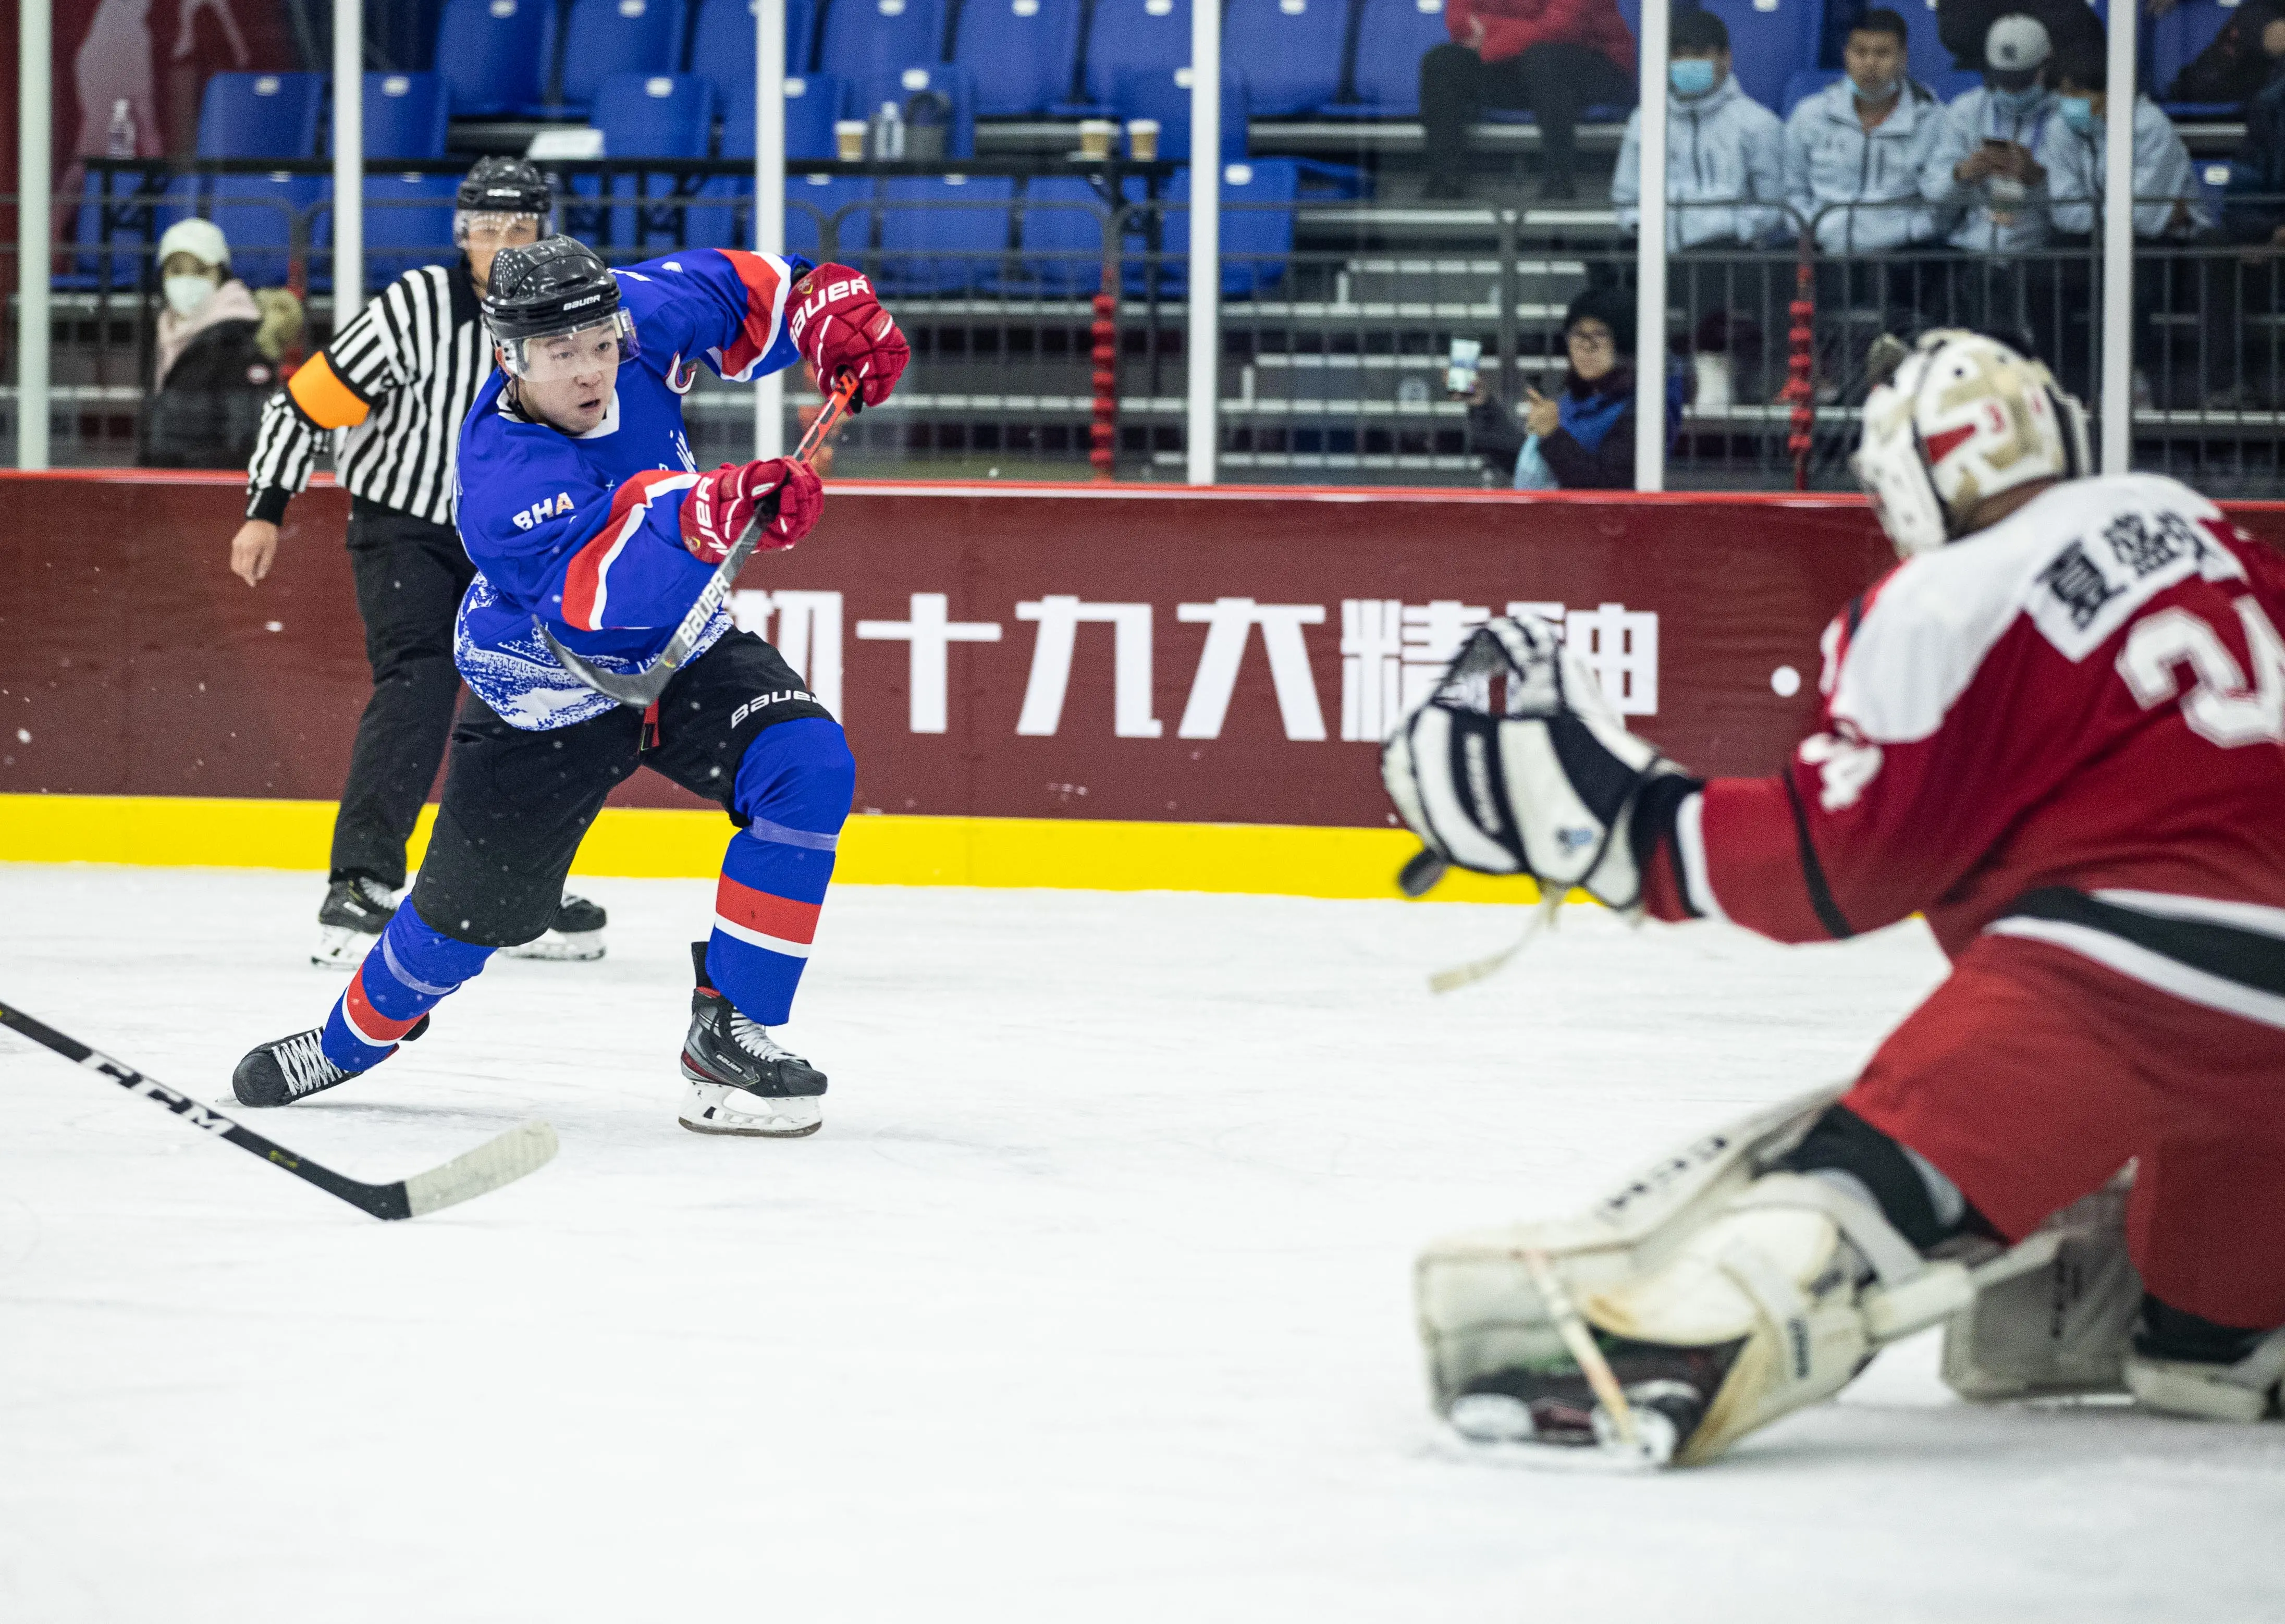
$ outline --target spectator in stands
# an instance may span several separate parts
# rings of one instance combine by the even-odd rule
[[[2050,177],[2051,218],[2059,246],[2081,249],[2083,256],[2063,267],[2061,307],[2067,321],[2092,323],[2096,294],[2092,269],[2100,248],[2095,239],[2105,186],[2106,56],[2100,47],[2081,40],[2057,50],[2046,72],[2067,133],[2055,143]],[[2212,222],[2200,201],[2189,153],[2170,120],[2148,97],[2137,95],[2133,110],[2133,208],[2135,234],[2146,241],[2184,245]],[[2185,261],[2174,267],[2144,259],[2135,278],[2133,326],[2138,396],[2149,392],[2153,374],[2166,379],[2169,406],[2195,407],[2205,394],[2197,366],[2176,371],[2163,365],[2163,333],[2152,318],[2163,301],[2192,301],[2210,314],[2221,293],[2218,279],[2201,292],[2203,262]],[[2086,399],[2093,388],[2092,342],[2062,344],[2060,379],[2069,392]]]
[[[1676,12],[1672,21],[1667,186],[1669,286],[1686,310],[1698,353],[1724,353],[1731,373],[1731,386],[1739,399],[1762,399],[1763,336],[1783,323],[1775,319],[1770,263],[1735,252],[1765,246],[1786,231],[1784,133],[1778,117],[1747,96],[1732,76],[1728,30],[1718,15],[1695,9]],[[1641,171],[1639,112],[1629,120],[1614,170],[1611,193],[1622,232],[1638,230]]]
[[[2077,42],[2093,43],[2099,50],[2104,43],[2104,23],[2087,0],[1937,0],[1937,26],[1941,43],[1952,52],[1956,65],[1962,72],[1987,72],[1988,44],[1991,26],[2002,17],[2013,14],[2027,15],[2040,23],[2053,48]]]
[[[2279,72],[2281,62],[2285,62],[2285,0],[2243,0],[2206,48],[2179,72],[2163,97],[2168,102],[2241,105],[2250,101]],[[2172,10],[2177,0],[2148,0],[2153,16]]]
[[[154,375],[139,459],[144,467],[219,469],[241,464],[252,450],[264,404],[277,382],[279,360],[287,346],[298,342],[302,323],[301,302],[283,288],[255,294],[232,274],[226,238],[210,221],[193,217],[177,222],[162,235],[158,250],[164,307],[157,320]]]
[[[1446,0],[1446,23],[1454,43],[1430,49],[1420,64],[1420,99],[1429,177],[1425,195],[1436,200],[1464,197],[1467,133],[1487,106],[1530,110],[1540,133],[1543,199],[1566,200],[1574,196],[1575,124],[1586,108],[1598,105],[1629,105],[1636,99],[1633,39],[1614,0]]]
[[[2246,131],[2233,158],[2222,213],[2222,232],[2245,251],[2218,268],[2227,279],[2229,296],[2225,317],[2237,338],[2225,355],[2245,369],[2237,378],[2227,380],[2215,404],[2242,410],[2272,410],[2279,404],[2274,387],[2285,372],[2277,326],[2247,321],[2246,317],[2277,314],[2285,310],[2285,75],[2275,79],[2245,107]],[[2260,345],[2249,358],[2246,349]]]
[[[1634,488],[1636,323],[1633,296],[1612,286],[1591,286],[1574,299],[1566,314],[1564,331],[1568,365],[1562,385],[1551,400],[1529,388],[1520,429],[1512,411],[1480,384],[1470,401],[1469,427],[1472,446],[1496,473],[1510,475],[1516,490]],[[1684,396],[1681,371],[1668,369],[1667,423],[1669,446],[1679,433]]]

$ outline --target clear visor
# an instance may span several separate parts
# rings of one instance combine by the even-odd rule
[[[535,242],[548,234],[549,216],[530,214],[456,209],[453,215],[453,245],[465,250],[472,232],[486,233],[496,246],[513,246]],[[522,226],[529,234],[516,230]]]
[[[631,360],[640,352],[631,313],[623,309],[601,321],[565,333],[499,341],[506,370],[515,377],[532,382],[545,382],[600,373]]]

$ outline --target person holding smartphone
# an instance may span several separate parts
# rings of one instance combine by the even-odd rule
[[[1472,446],[1494,471],[1509,474],[1516,490],[1634,488],[1635,323],[1633,295],[1615,286],[1590,287],[1573,301],[1566,314],[1563,333],[1567,365],[1562,382],[1551,396],[1527,387],[1522,420],[1479,381],[1470,396],[1469,429]],[[1670,369],[1666,396],[1669,443],[1678,432],[1683,402],[1682,374]]]

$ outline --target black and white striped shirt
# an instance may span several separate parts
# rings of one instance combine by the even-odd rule
[[[338,431],[334,465],[342,484],[353,495],[439,525],[453,522],[453,462],[459,428],[491,367],[491,350],[482,328],[477,299],[465,262],[410,270],[372,299],[266,405],[249,467],[248,517],[279,522],[292,496],[305,489],[324,440]]]

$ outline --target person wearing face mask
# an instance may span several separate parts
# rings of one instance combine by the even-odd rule
[[[138,460],[145,467],[223,468],[241,463],[252,449],[264,401],[277,382],[279,361],[287,345],[299,341],[300,302],[282,288],[254,293],[231,272],[227,239],[209,220],[192,218],[178,222],[163,235],[158,251],[163,305],[157,321],[153,384]]]
[[[1784,129],[1775,114],[1747,96],[1731,72],[1730,37],[1722,19],[1708,11],[1677,12],[1672,20],[1667,184],[1669,290],[1686,310],[1700,355],[1722,351],[1737,398],[1759,401],[1766,394],[1762,372],[1763,334],[1786,326],[1771,261],[1738,252],[1771,244],[1786,231]],[[1622,233],[1639,229],[1641,185],[1639,112],[1629,117],[1614,172],[1611,194]],[[1793,267],[1786,265],[1783,281],[1790,288]]]
[[[255,589],[275,567],[287,503],[306,486],[323,450],[352,500],[347,539],[374,686],[357,728],[334,835],[315,963],[352,969],[388,923],[407,876],[406,846],[445,751],[460,689],[452,654],[453,616],[475,572],[453,526],[456,433],[494,366],[478,308],[496,255],[506,247],[538,241],[553,213],[553,188],[537,169],[517,159],[487,158],[475,164],[456,194],[452,229],[458,261],[409,269],[370,301],[269,400],[249,460],[247,517],[232,539],[231,569]],[[550,930],[516,952],[532,958],[593,959],[603,954],[604,910],[568,893]]]

